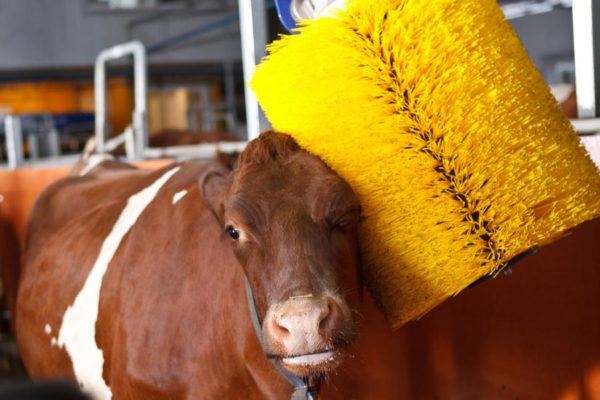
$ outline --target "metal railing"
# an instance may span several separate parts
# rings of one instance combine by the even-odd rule
[[[132,41],[103,50],[97,57],[95,63],[94,83],[95,91],[95,110],[96,114],[95,125],[96,151],[100,153],[106,152],[106,130],[107,126],[106,87],[106,66],[108,62],[122,58],[129,55],[133,55],[134,83],[134,107],[131,128],[134,139],[134,145],[132,149],[126,148],[130,160],[138,160],[144,158],[144,149],[148,146],[147,123],[147,86],[146,53],[144,45],[138,41]]]
[[[15,169],[22,166],[24,162],[23,151],[23,144],[20,118],[17,116],[9,116],[4,117],[3,124],[4,122],[4,130],[6,142],[6,148],[8,164],[8,169]]]

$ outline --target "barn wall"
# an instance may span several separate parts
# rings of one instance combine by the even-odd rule
[[[95,57],[102,49],[133,39],[139,39],[147,45],[151,45],[206,23],[222,16],[224,14],[202,14],[198,13],[178,14],[139,26],[131,31],[127,30],[127,24],[134,20],[152,15],[152,13],[129,11],[92,12],[85,9],[84,0],[0,0],[0,69],[64,67],[88,66],[93,64]],[[182,49],[172,50],[151,56],[149,61],[159,63],[219,61],[241,59],[241,51],[238,26],[235,22],[224,28],[202,37],[203,41]]]
[[[559,9],[552,12],[524,17],[516,19],[510,21],[537,67],[546,75],[548,75],[548,69],[553,61],[560,60],[573,59],[574,55],[572,14],[570,9]],[[548,83],[561,83],[552,81]]]

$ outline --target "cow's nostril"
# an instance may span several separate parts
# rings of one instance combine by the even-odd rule
[[[328,298],[326,301],[326,306],[320,320],[318,325],[319,329],[322,333],[329,333],[334,331],[339,328],[342,323],[342,312],[339,305],[332,299]]]
[[[281,325],[276,322],[275,321],[273,328],[274,332],[272,332],[278,336],[281,336],[288,335],[290,332],[286,327]]]
[[[318,322],[318,326],[320,331],[326,330],[331,321],[331,307],[329,303],[327,303],[326,307],[320,317],[321,318]]]

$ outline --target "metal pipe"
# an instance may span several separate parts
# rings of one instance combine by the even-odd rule
[[[596,102],[596,95],[598,83],[598,77],[596,77],[595,65],[599,60],[595,59],[596,54],[594,50],[594,22],[596,22],[594,16],[594,11],[598,14],[600,10],[594,10],[593,4],[591,0],[578,0],[573,2],[572,8],[575,64],[576,90],[577,94],[578,114],[579,118],[593,118],[598,116],[598,112]]]
[[[96,113],[95,124],[96,148],[98,153],[105,153],[106,115],[106,65],[109,61],[121,58],[128,55],[133,55],[134,67],[134,100],[135,104],[132,117],[132,124],[134,132],[135,142],[134,154],[136,159],[143,158],[144,150],[147,146],[148,141],[147,132],[147,118],[146,114],[147,106],[147,99],[146,95],[147,85],[146,54],[144,45],[138,41],[132,41],[103,50],[96,58],[94,82],[95,86],[95,103]]]
[[[8,166],[11,169],[15,169],[23,165],[24,161],[23,154],[22,135],[20,118],[16,116],[6,116],[4,119],[4,128],[6,139]]]
[[[238,0],[239,9],[242,50],[242,59],[244,72],[245,92],[245,103],[246,107],[248,139],[249,141],[259,136],[262,131],[268,129],[268,124],[254,94],[250,88],[249,83],[252,77],[258,62],[266,55],[267,33],[267,28],[266,7],[265,0]]]
[[[570,120],[576,132],[581,135],[585,135],[594,134],[600,132],[600,118],[589,118],[587,119],[574,119]]]

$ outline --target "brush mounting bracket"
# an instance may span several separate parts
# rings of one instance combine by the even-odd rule
[[[295,33],[294,30],[298,25],[298,21],[308,19],[315,19],[326,14],[330,9],[342,7],[346,0],[275,0],[275,3],[279,18],[285,28],[291,33]]]
[[[495,277],[499,275],[508,276],[512,274],[512,267],[524,259],[538,252],[539,248],[538,246],[534,246],[526,251],[519,254],[511,259],[507,264],[507,265],[495,271],[488,275],[484,276],[473,283],[468,288],[473,288],[490,279]]]

